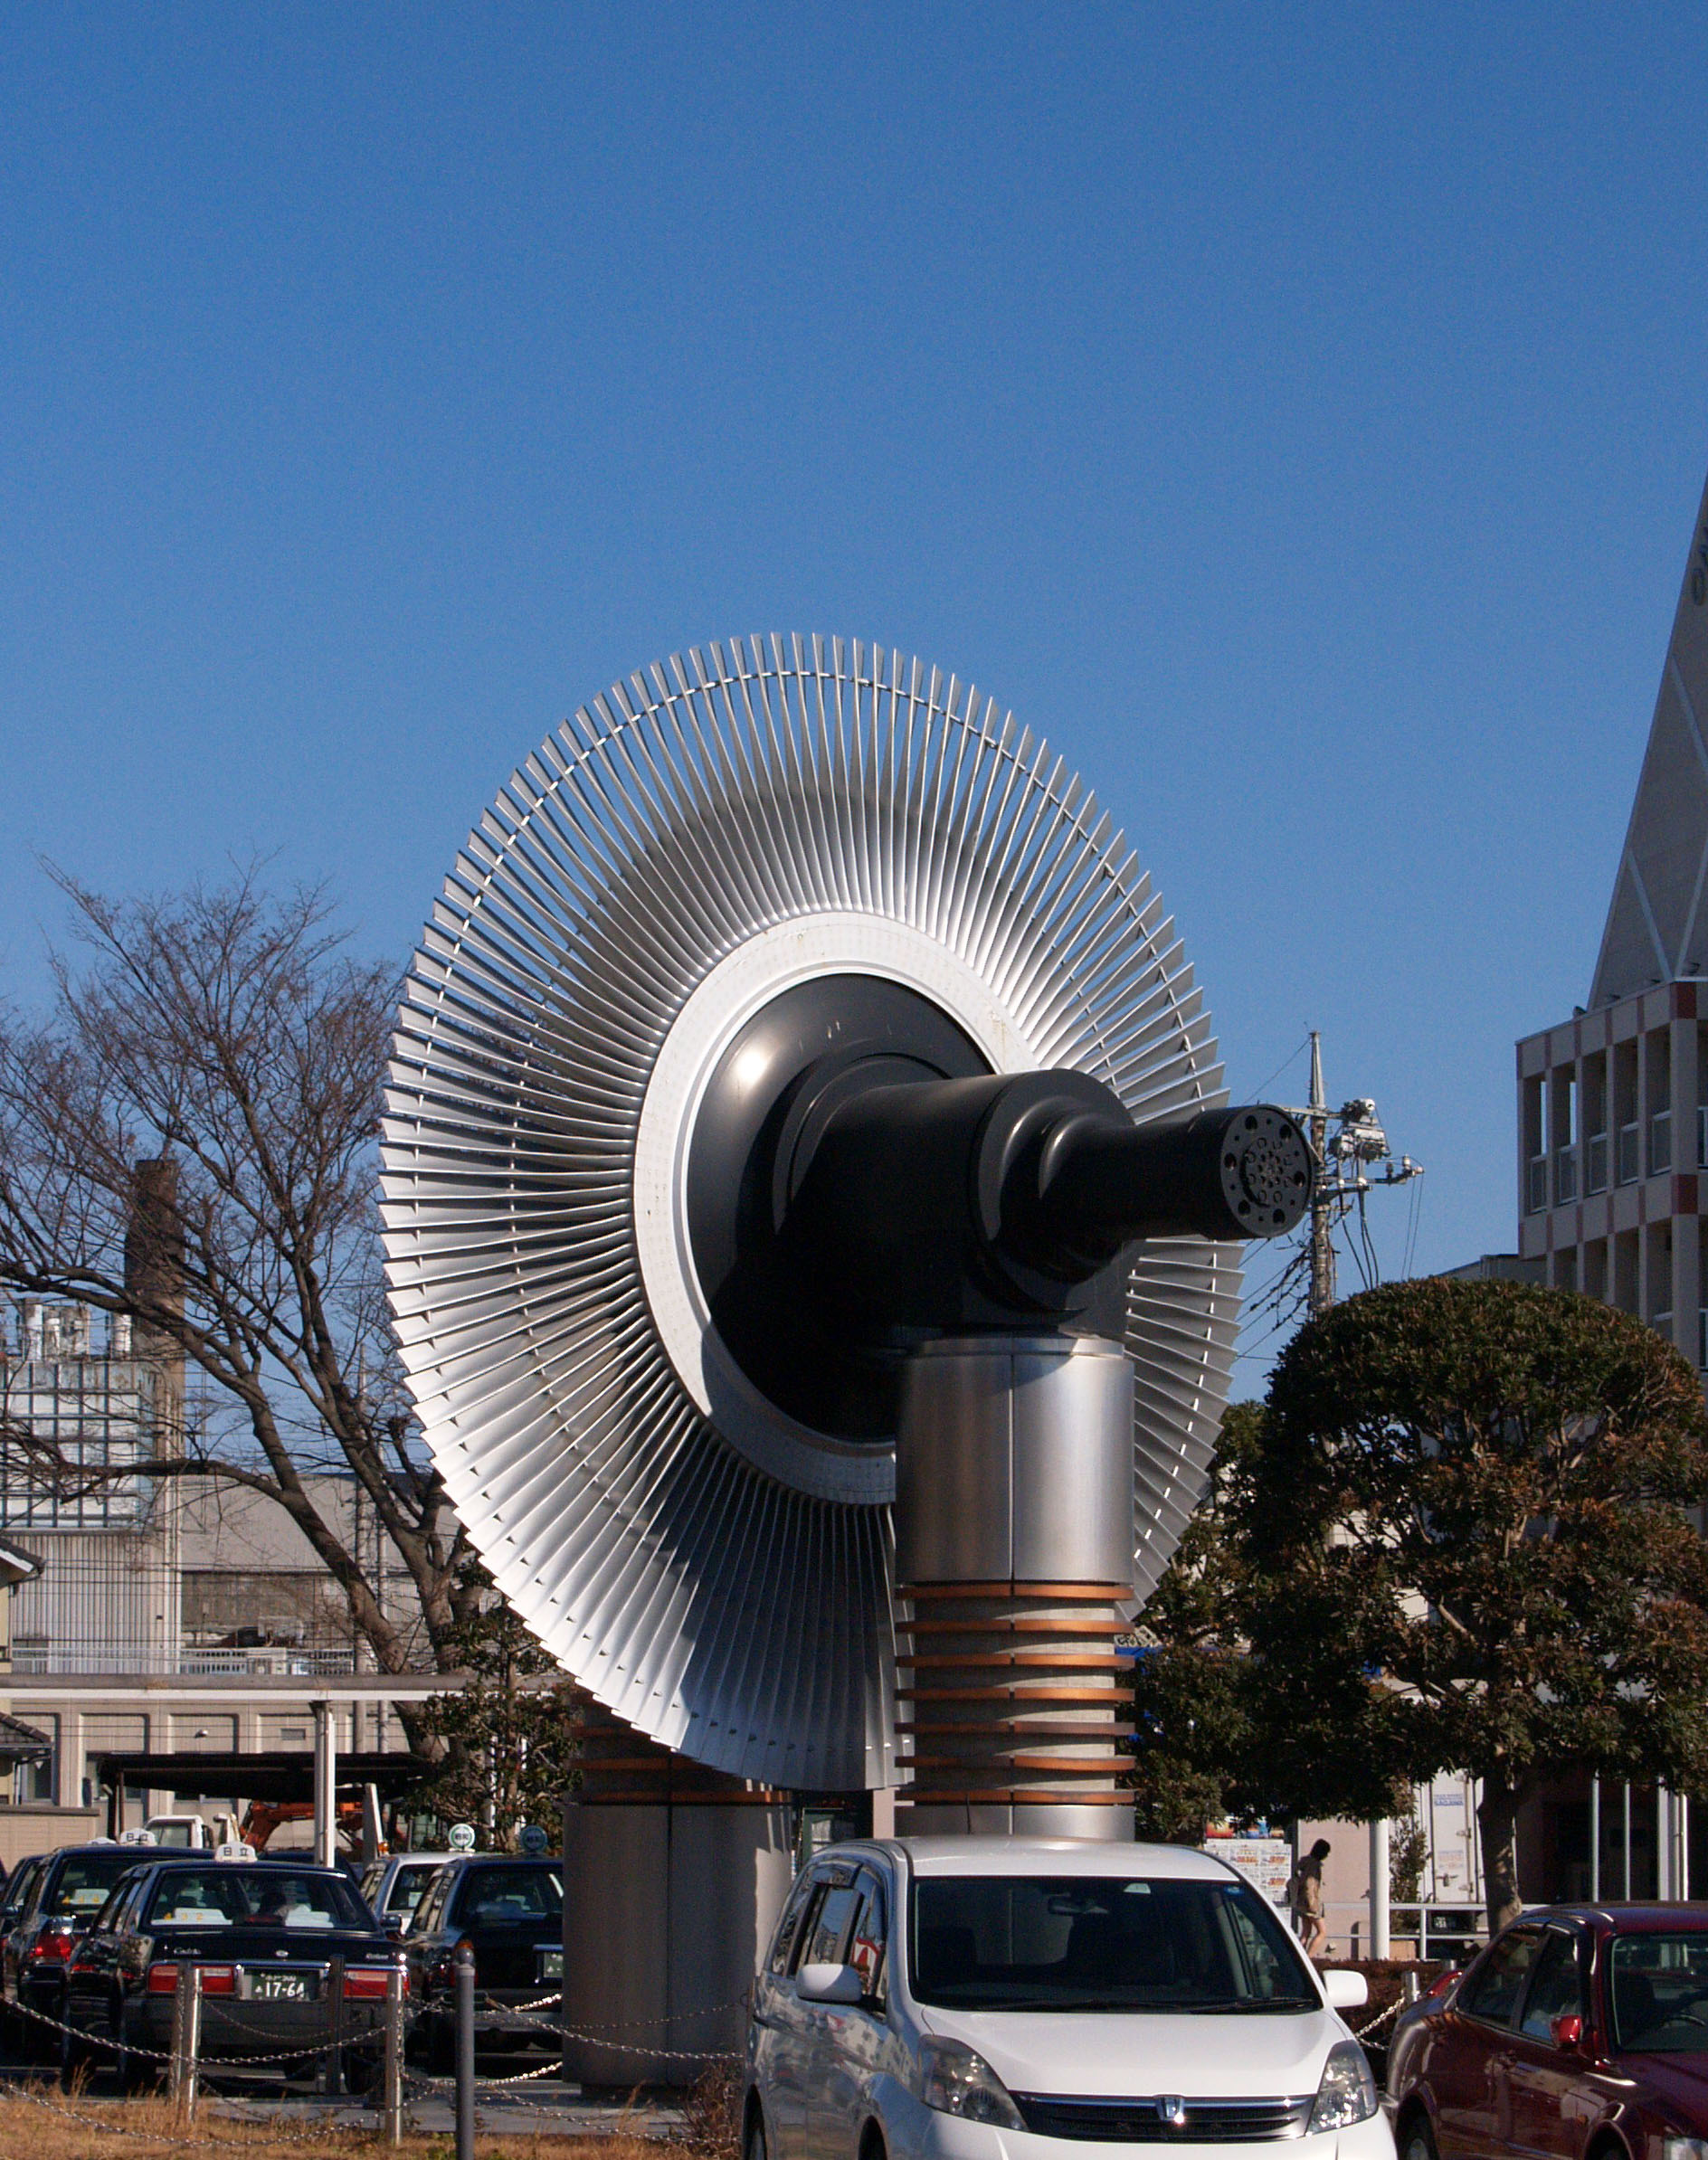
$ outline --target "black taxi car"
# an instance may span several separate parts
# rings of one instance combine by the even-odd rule
[[[176,1855],[138,1866],[135,1851],[128,1855],[134,1872],[113,1893],[80,1944],[67,1975],[67,2020],[89,2052],[120,2053],[128,2087],[151,2082],[169,2046],[179,1964],[191,1961],[202,1969],[202,2059],[268,2057],[244,2074],[302,2075],[334,2039],[334,1988],[341,1988],[343,2040],[351,2050],[346,2074],[355,2087],[375,2061],[390,1974],[397,1966],[397,1952],[343,1871],[293,1862]]]
[[[556,2047],[553,1999],[537,2013],[524,2006],[558,1995],[563,1974],[563,1872],[560,1862],[544,1858],[469,1854],[444,1864],[421,1899],[404,1940],[416,2012],[414,2037],[431,2061],[447,2067],[454,2042],[455,1954],[460,1943],[470,1943],[476,1963],[476,2040],[482,2048]]]
[[[25,2057],[37,2061],[56,2060],[60,2050],[59,2023],[64,2018],[66,1976],[81,1941],[116,1883],[145,1856],[140,1848],[102,1841],[63,1847],[23,1864],[13,1881],[17,1895],[5,1900],[4,1935],[0,1935],[0,1994]]]

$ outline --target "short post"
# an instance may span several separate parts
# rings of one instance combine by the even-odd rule
[[[1370,1956],[1372,1960],[1387,1960],[1391,1955],[1390,1938],[1390,1824],[1385,1818],[1369,1824],[1370,1902]]]
[[[327,2045],[322,2062],[321,2092],[329,2098],[340,2096],[343,2089],[343,2052],[345,2034],[345,1958],[335,1955],[328,1961],[325,1979],[327,2004]]]
[[[387,2145],[401,2146],[403,2136],[403,2012],[405,1975],[402,1962],[394,1964],[388,1975],[383,2035],[382,2083],[383,2135]]]
[[[180,2121],[186,2124],[194,2119],[197,2098],[202,2011],[202,1974],[199,1966],[185,1960],[178,1964],[173,2013],[168,2089]]]
[[[456,2160],[474,2160],[475,2126],[474,2084],[475,2079],[474,2011],[476,1970],[473,1947],[465,1941],[458,1946],[455,1956],[456,2025],[455,2041],[456,2089]]]

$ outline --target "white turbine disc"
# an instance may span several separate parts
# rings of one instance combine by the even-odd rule
[[[1071,1066],[1107,1082],[1140,1120],[1216,1106],[1222,1099],[1209,1023],[1171,924],[1091,796],[1034,737],[935,670],[856,642],[772,639],[693,651],[594,700],[516,772],[459,857],[417,953],[401,1011],[384,1130],[384,1213],[393,1312],[428,1444],[469,1534],[508,1598],[573,1675],[639,1729],[712,1766],[780,1786],[835,1791],[888,1783],[892,1447],[840,1441],[795,1424],[744,1379],[707,1315],[682,1220],[683,1167],[699,1090],[742,1021],[797,981],[868,972],[921,991],[959,1024],[996,1071]],[[1135,1369],[1134,1590],[1149,1594],[1200,1495],[1232,1364],[1239,1281],[1231,1249],[1182,1237],[1142,1247],[1129,1286],[1126,1345]]]

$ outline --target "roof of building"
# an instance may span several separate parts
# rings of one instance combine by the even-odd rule
[[[52,1753],[52,1741],[48,1735],[21,1720],[0,1712],[0,1759],[14,1762],[45,1757]]]
[[[0,1583],[11,1585],[40,1577],[43,1565],[42,1558],[20,1546],[8,1538],[0,1535]]]

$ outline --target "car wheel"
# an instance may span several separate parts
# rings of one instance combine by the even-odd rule
[[[128,2095],[134,2096],[152,2092],[161,2082],[162,2068],[148,2057],[127,2046],[119,2057],[119,2079],[123,2091]]]
[[[442,2077],[453,2075],[455,2071],[455,2039],[454,2023],[450,2017],[434,2013],[427,2016],[424,2049],[426,2066],[431,2074]]]
[[[1403,2130],[1400,2146],[1400,2160],[1438,2160],[1437,2147],[1428,2117],[1419,2111],[1410,2119]]]
[[[750,2111],[744,2133],[743,2146],[743,2160],[768,2160],[767,2142],[762,2109],[756,2102]]]
[[[54,2024],[43,2020],[54,2018],[58,2005],[51,2009],[36,1996],[24,1997],[21,1994],[20,2002],[24,2035],[24,2055],[26,2061],[41,2067],[58,2062],[60,2035]]]

